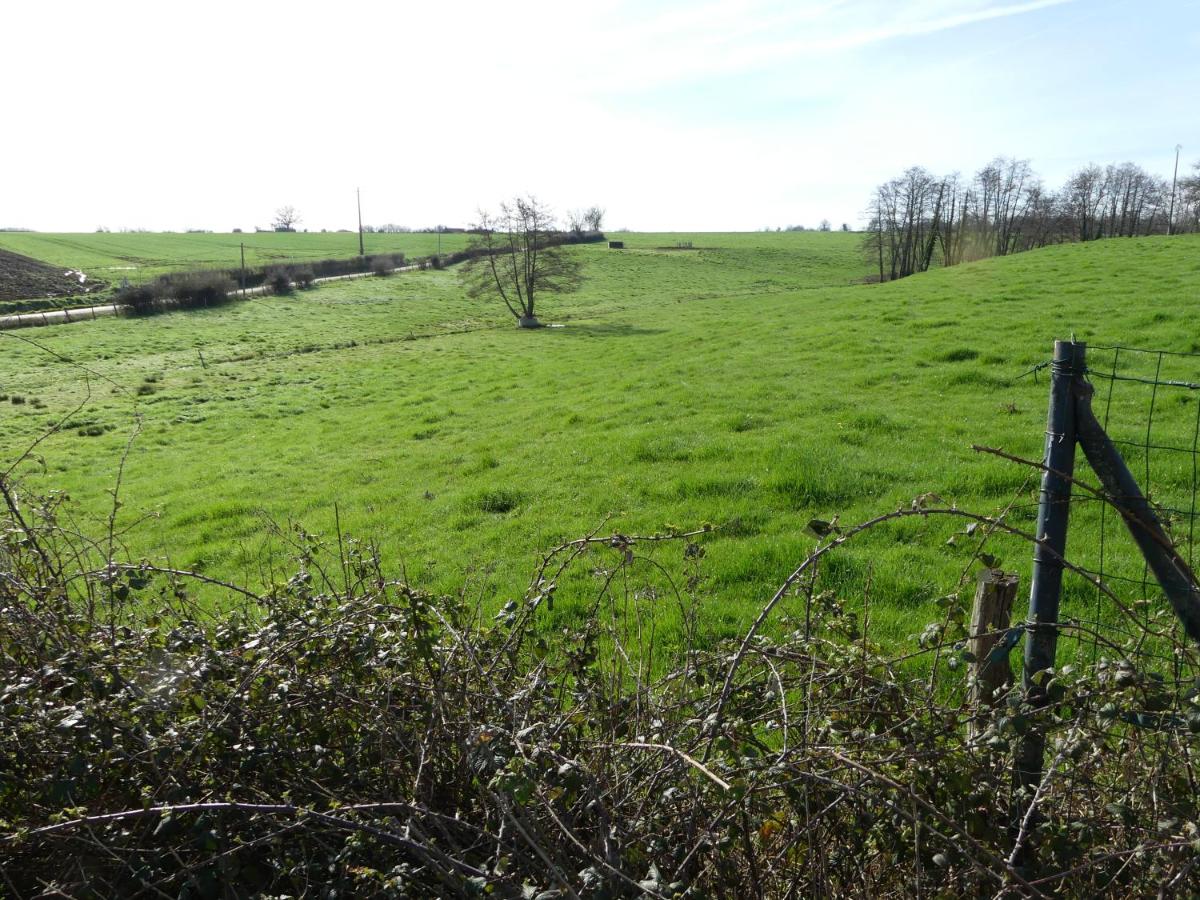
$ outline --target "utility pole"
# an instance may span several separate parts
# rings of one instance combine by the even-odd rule
[[[441,253],[441,241],[442,225],[439,224],[437,227],[437,253],[440,257]]]
[[[244,242],[240,243],[241,263],[241,286],[243,298],[245,297],[246,287],[246,274],[245,263]]]
[[[1177,144],[1175,149],[1176,153],[1171,195],[1167,234],[1171,235],[1173,232],[1174,212],[1178,167],[1180,152],[1182,148],[1181,144]]]
[[[366,256],[366,254],[362,248],[362,192],[359,187],[354,187],[354,197],[359,203],[359,256]]]

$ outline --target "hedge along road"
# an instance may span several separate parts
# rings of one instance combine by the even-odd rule
[[[93,320],[100,317],[113,316],[129,311],[130,307],[119,304],[103,305],[14,314],[0,316],[0,330],[8,330],[26,327],[37,327]],[[376,277],[374,272],[363,272],[344,275],[330,276],[313,279],[314,284],[367,277]],[[268,289],[265,285],[236,291],[230,297],[243,298],[265,294]],[[393,272],[405,272],[420,269],[418,264],[394,268]],[[156,302],[163,307],[170,307],[174,302],[165,298]]]

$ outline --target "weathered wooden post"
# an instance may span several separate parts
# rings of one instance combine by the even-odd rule
[[[994,705],[998,691],[1012,682],[1013,674],[1007,650],[1004,645],[1011,618],[1011,613],[1019,582],[1018,576],[995,569],[986,569],[979,576],[972,612],[969,635],[968,648],[973,657],[970,671],[972,675],[971,702],[973,706]],[[981,728],[973,719],[969,728],[971,737],[975,737]]]
[[[1055,666],[1060,603],[1076,446],[1076,428],[1074,382],[1085,373],[1085,344],[1056,340],[1052,365],[1043,472],[1040,492],[1024,656],[1023,684],[1025,699],[1035,710],[1048,704],[1045,671]],[[1046,739],[1043,729],[1033,722],[1015,751],[1013,825],[1015,834],[1020,834],[1035,792],[1042,778]],[[1017,856],[1017,866],[1026,867],[1032,857],[1027,839]]]

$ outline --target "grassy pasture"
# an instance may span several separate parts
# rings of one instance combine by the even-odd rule
[[[80,269],[93,278],[115,283],[126,277],[135,283],[174,271],[213,268],[237,268],[240,264],[240,246],[245,243],[247,267],[335,258],[350,258],[358,255],[358,233],[148,233],[42,233],[0,232],[0,248],[67,268]],[[413,258],[438,252],[438,234],[364,234],[364,247],[367,253],[404,252]],[[457,250],[466,245],[466,234],[443,234],[440,239],[443,253]]]
[[[91,399],[70,426],[39,444],[24,473],[42,487],[67,490],[99,523],[137,410],[142,427],[123,470],[121,523],[155,514],[126,536],[132,551],[222,576],[261,582],[278,545],[263,538],[263,517],[332,533],[335,502],[345,531],[379,539],[386,560],[403,562],[409,578],[451,590],[469,570],[473,588],[500,602],[521,591],[541,549],[595,527],[632,532],[712,522],[720,528],[707,543],[708,604],[702,626],[710,635],[742,630],[780,581],[817,543],[803,528],[812,517],[854,522],[931,491],[978,512],[993,512],[1013,502],[1012,523],[1032,528],[1035,479],[1020,467],[970,451],[976,442],[1039,458],[1045,419],[1046,379],[1014,378],[1048,357],[1054,336],[1200,352],[1200,238],[1154,238],[1060,247],[878,285],[856,284],[869,271],[851,234],[625,235],[626,252],[579,246],[590,281],[579,294],[545,304],[544,319],[564,327],[523,333],[499,309],[468,302],[451,270],[327,285],[311,292],[141,320],[109,320],[21,333],[117,383],[89,378],[15,336],[0,337],[0,452],[10,459],[89,394]],[[873,636],[903,642],[939,615],[938,598],[957,587],[968,542],[946,545],[962,523],[913,520],[875,533],[828,560],[821,582],[859,603],[866,592]],[[1193,391],[1158,399],[1155,441],[1189,444],[1197,415]],[[1147,394],[1134,384],[1115,390],[1110,424],[1119,437],[1144,434]],[[1194,485],[1192,463],[1165,458],[1154,462],[1152,491],[1163,501],[1184,502]],[[1094,564],[1096,514],[1081,506],[1070,533],[1072,554]],[[561,623],[578,614],[589,577],[581,572],[552,613]],[[1029,547],[1001,540],[992,549],[1007,567],[1027,575]],[[1177,356],[1161,376],[1200,382],[1200,360]],[[1073,582],[1064,601],[1078,616],[1093,610],[1095,592]],[[1140,578],[1133,554],[1109,544],[1107,564]],[[676,612],[664,599],[660,619],[669,634]],[[659,250],[689,239],[694,250]]]

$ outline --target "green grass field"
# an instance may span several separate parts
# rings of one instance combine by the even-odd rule
[[[249,301],[218,309],[0,334],[0,452],[9,460],[91,394],[69,427],[40,443],[22,471],[34,485],[67,491],[98,524],[105,517],[123,448],[140,420],[121,484],[120,523],[153,514],[126,536],[133,553],[257,584],[267,569],[264,518],[332,534],[336,505],[344,530],[379,541],[385,559],[413,580],[451,591],[464,581],[497,604],[520,593],[541,550],[593,528],[637,532],[711,522],[720,527],[707,541],[705,630],[722,635],[744,628],[772,591],[817,542],[803,528],[812,517],[853,522],[931,491],[974,511],[991,513],[1016,500],[1012,522],[1031,527],[1035,482],[1022,467],[970,451],[974,442],[1040,458],[1045,422],[1046,380],[1016,377],[1049,357],[1054,337],[1200,352],[1200,238],[1140,239],[1058,247],[879,285],[857,284],[869,272],[853,234],[624,235],[627,251],[579,246],[589,281],[578,295],[545,301],[541,316],[564,327],[520,332],[499,308],[467,301],[453,271],[432,271],[328,285],[290,297]],[[958,588],[968,555],[945,542],[962,523],[911,520],[871,535],[828,560],[822,582],[861,602],[867,585],[873,635],[902,643],[938,615],[937,598]],[[1190,443],[1196,419],[1195,393],[1179,391],[1157,401],[1155,440]],[[1110,427],[1119,437],[1145,434],[1148,394],[1123,383],[1114,394]],[[1160,500],[1185,503],[1194,485],[1193,460],[1155,459],[1152,490]],[[1096,517],[1083,507],[1071,531],[1072,554],[1094,563]],[[1003,540],[993,548],[1005,567],[1028,574],[1029,547]],[[1160,376],[1200,382],[1200,359],[1170,356]],[[1094,591],[1074,582],[1064,600],[1078,615],[1094,608]],[[555,605],[556,618],[578,615],[588,576],[579,572],[575,597]],[[1108,559],[1140,578],[1141,568],[1131,554],[1110,543]],[[89,376],[22,340],[31,339],[111,380]],[[691,240],[693,250],[657,250]]]
[[[245,246],[247,267],[335,258],[350,258],[358,255],[358,233],[278,233],[270,232],[235,234],[215,233],[48,233],[0,232],[0,248],[67,268],[79,269],[96,279],[118,284],[122,277],[136,283],[173,271],[214,268],[231,269],[240,266],[242,244]],[[431,255],[440,247],[438,234],[364,234],[364,248],[367,253],[404,252],[411,257]],[[439,237],[443,253],[465,247],[466,234],[444,234]]]

